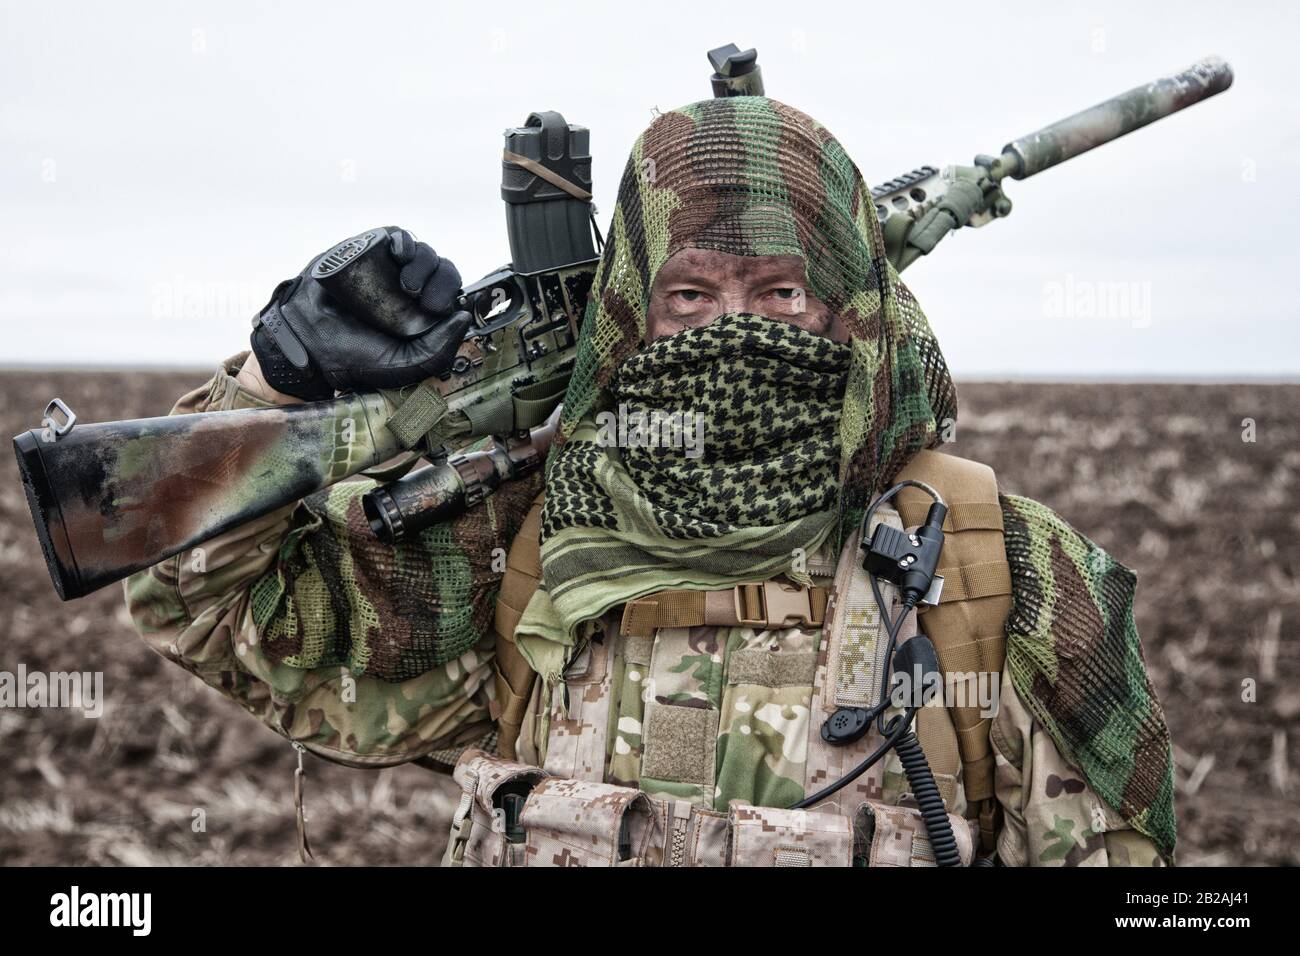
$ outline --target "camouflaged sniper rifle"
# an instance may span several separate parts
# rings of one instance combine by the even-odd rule
[[[572,368],[579,327],[597,261],[588,129],[568,124],[558,112],[539,112],[506,133],[501,179],[512,262],[465,288],[459,303],[474,319],[448,372],[402,390],[359,391],[327,401],[83,425],[57,397],[47,406],[41,427],[14,437],[14,445],[34,522],[55,588],[62,600],[79,597],[360,472],[395,480],[426,455],[434,464],[373,490],[362,503],[378,536],[392,541],[465,510],[506,480],[540,464]],[[397,266],[376,233],[363,233],[340,244],[316,261],[311,273],[349,313],[399,337],[421,335],[434,321],[400,291]]]
[[[465,289],[462,304],[475,318],[449,373],[400,391],[364,391],[312,403],[75,426],[76,417],[57,397],[47,406],[42,426],[15,437],[14,444],[29,504],[56,591],[63,600],[79,597],[359,472],[394,480],[369,492],[362,501],[377,535],[391,541],[459,513],[542,459],[573,362],[581,317],[594,275],[596,256],[588,132],[553,113],[532,113],[524,127],[507,131],[502,175],[512,262]],[[900,271],[931,250],[950,230],[981,225],[1011,212],[1000,182],[1030,176],[1229,88],[1233,75],[1225,62],[1211,57],[1009,143],[997,157],[978,156],[971,167],[922,167],[872,189],[890,260]],[[410,299],[392,296],[395,272],[370,234],[361,234],[331,250],[316,266],[316,277],[359,316],[399,333],[418,334],[410,312],[385,305]],[[729,45],[709,52],[715,96],[763,94],[756,52]],[[423,455],[433,464],[401,477]],[[383,474],[368,471],[407,453]]]

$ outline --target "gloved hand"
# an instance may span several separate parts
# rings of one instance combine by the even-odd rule
[[[455,265],[399,227],[383,227],[366,232],[314,258],[297,277],[281,282],[254,323],[251,344],[268,384],[277,390],[308,400],[327,399],[337,390],[402,387],[448,371],[473,317],[457,307],[462,279]]]

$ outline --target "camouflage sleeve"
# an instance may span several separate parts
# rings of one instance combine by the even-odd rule
[[[995,724],[995,750],[1000,739],[998,794],[1011,821],[1006,838],[1008,852],[1034,863],[1092,861],[1097,851],[1112,863],[1126,855],[1142,864],[1153,845],[1162,861],[1171,862],[1177,837],[1173,803],[1172,747],[1163,711],[1148,674],[1133,615],[1137,576],[1050,509],[1025,497],[1001,496],[1005,541],[1012,582],[1012,608],[1006,624],[1006,657],[1000,714]],[[1124,828],[1132,834],[1110,838]],[[1014,836],[1018,813],[1021,836]]]
[[[127,605],[144,640],[160,654],[180,664],[280,733],[324,757],[356,766],[380,766],[428,757],[435,766],[455,762],[455,752],[467,745],[490,743],[489,699],[493,692],[491,616],[506,548],[541,479],[500,490],[475,512],[395,546],[380,546],[361,513],[360,497],[374,482],[350,481],[242,526],[127,580]],[[228,360],[206,385],[182,397],[172,414],[266,405],[234,380],[244,355]]]
[[[1002,810],[1003,824],[997,840],[998,858],[1008,866],[1164,866],[1164,862],[1153,841],[1131,828],[1121,815],[1096,794],[1080,772],[1062,757],[1047,731],[1030,715],[1009,677],[1004,673],[997,714],[989,731],[995,760],[995,793]]]

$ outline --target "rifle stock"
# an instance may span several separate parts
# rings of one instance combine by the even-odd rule
[[[78,598],[292,502],[384,462],[415,444],[433,459],[486,435],[514,436],[542,425],[561,401],[576,350],[578,327],[594,273],[594,260],[532,275],[501,269],[465,290],[476,319],[447,375],[423,383],[446,407],[433,430],[419,439],[389,427],[413,392],[370,391],[345,394],[331,401],[68,426],[62,435],[51,420],[14,438],[13,443],[32,516],[54,587],[63,600]]]
[[[76,426],[61,436],[51,424],[16,435],[13,442],[31,512],[55,589],[64,601],[85,595],[394,456],[403,449],[385,426],[392,407],[380,393],[349,394],[334,400],[297,405],[192,414]]]

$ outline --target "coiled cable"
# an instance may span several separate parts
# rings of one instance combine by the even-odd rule
[[[940,792],[916,734],[909,729],[894,746],[909,783],[913,797],[917,802],[938,866],[960,866],[961,862],[955,836]]]

